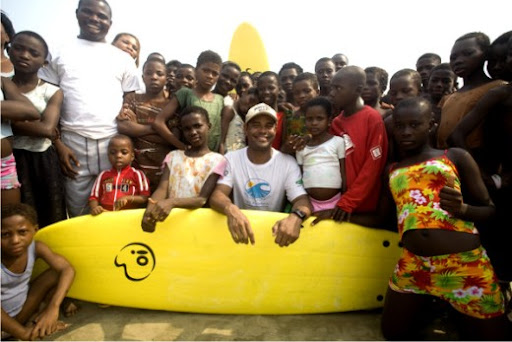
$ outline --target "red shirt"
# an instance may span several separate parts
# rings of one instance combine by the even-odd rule
[[[276,134],[274,140],[272,144],[272,147],[278,150],[280,150],[282,137],[283,125],[283,121],[284,113],[282,112],[277,112],[276,114],[278,119],[276,127]]]
[[[346,148],[345,164],[347,181],[347,190],[341,197],[337,205],[346,212],[362,212],[375,211],[379,199],[381,186],[381,176],[387,161],[388,141],[385,126],[381,116],[377,110],[365,105],[363,109],[348,117],[343,116],[343,111],[332,121],[330,133],[334,134],[345,138]]]
[[[97,178],[94,184],[88,201],[97,200],[102,207],[107,210],[112,211],[115,201],[125,196],[132,195],[150,196],[149,183],[143,171],[134,168],[129,165],[120,171],[114,168],[101,172]],[[123,209],[137,208],[129,203]]]

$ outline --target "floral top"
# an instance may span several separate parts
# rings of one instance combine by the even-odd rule
[[[214,169],[224,158],[221,154],[213,152],[208,153],[201,157],[190,157],[186,156],[184,151],[180,150],[176,150],[169,153],[164,160],[164,165],[168,167],[170,172],[169,179],[168,198],[186,198],[195,197],[199,195],[203,185]]]
[[[460,181],[455,167],[452,162],[448,159],[445,152],[443,156],[437,157],[412,165],[390,170],[389,186],[397,207],[398,229],[401,238],[405,231],[413,229],[442,229],[475,234],[478,234],[473,222],[462,220],[454,217],[449,213],[440,207],[440,202],[439,193],[446,184],[450,178],[454,178],[454,188],[460,191]]]

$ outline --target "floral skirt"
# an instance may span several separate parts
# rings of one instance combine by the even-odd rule
[[[431,256],[420,256],[412,253],[404,248],[401,256],[389,281],[390,288],[397,292],[432,295],[440,298],[450,303],[456,310],[469,316],[484,319],[492,318],[504,314],[504,301],[495,272],[484,248],[481,246],[476,249],[459,253]]]

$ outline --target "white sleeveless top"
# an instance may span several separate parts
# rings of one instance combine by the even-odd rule
[[[1,267],[1,303],[2,309],[4,309],[10,317],[15,317],[21,310],[26,300],[29,289],[29,282],[31,278],[35,260],[36,259],[35,246],[35,241],[33,241],[28,248],[28,258],[26,267],[24,273],[14,273],[9,270],[2,264]]]
[[[10,121],[3,121],[2,119],[1,123],[1,127],[0,136],[1,139],[9,137],[13,135],[12,129],[10,125]],[[0,92],[0,100],[3,101],[5,100],[3,89]]]
[[[42,115],[46,108],[47,104],[51,98],[60,88],[47,82],[39,83],[33,90],[22,94],[31,101],[41,115]],[[46,151],[50,147],[52,143],[50,139],[44,137],[28,136],[19,136],[14,136],[13,147],[15,149],[22,149],[34,152],[41,152]]]

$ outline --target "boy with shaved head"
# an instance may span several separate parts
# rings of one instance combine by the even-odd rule
[[[334,107],[341,108],[341,112],[331,123],[331,133],[344,138],[346,147],[346,165],[347,191],[343,193],[335,209],[322,212],[317,216],[323,218],[332,218],[337,221],[349,220],[351,212],[370,212],[376,209],[381,187],[380,177],[386,163],[388,146],[386,131],[382,118],[378,111],[364,104],[361,94],[366,84],[366,74],[362,68],[355,66],[346,66],[338,71],[334,76],[331,82],[330,97]]]

